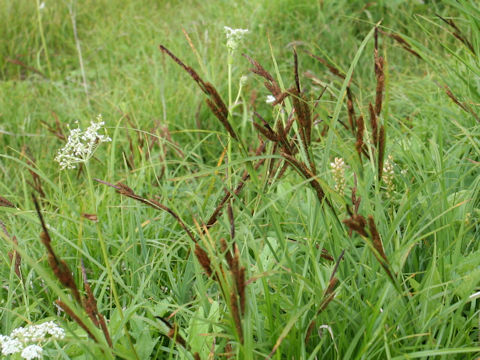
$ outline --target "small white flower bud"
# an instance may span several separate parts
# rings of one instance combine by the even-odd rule
[[[272,95],[268,95],[266,99],[266,103],[269,104],[271,104],[276,101],[276,98]]]
[[[242,75],[244,76],[241,76],[239,82],[240,82],[240,86],[245,86],[247,84],[248,78],[246,75]]]

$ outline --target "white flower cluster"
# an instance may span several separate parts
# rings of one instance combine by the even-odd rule
[[[7,355],[15,354],[21,352],[21,357],[28,360],[42,357],[43,349],[40,344],[49,340],[49,339],[60,340],[65,337],[65,333],[64,329],[60,327],[52,321],[51,321],[36,325],[30,325],[26,327],[21,327],[16,329],[11,332],[10,336],[0,335],[0,344],[1,354]]]
[[[388,157],[384,164],[383,168],[382,179],[386,186],[386,195],[389,199],[392,196],[395,190],[395,185],[394,180],[395,174],[394,167],[394,163],[392,155],[388,155]]]
[[[333,173],[333,175],[335,182],[335,189],[338,193],[339,195],[343,196],[345,192],[346,181],[345,178],[345,173],[346,165],[343,159],[344,158],[339,158],[335,157],[334,162],[330,163],[330,167]]]
[[[42,358],[43,350],[43,348],[37,345],[29,345],[22,350],[21,355],[22,358],[29,360],[38,358],[38,359]]]
[[[238,45],[242,39],[245,34],[249,32],[249,30],[247,29],[233,29],[229,27],[225,26],[224,25],[225,34],[226,32],[227,41],[226,46],[227,44],[227,48],[233,52],[237,49]]]
[[[101,115],[97,115],[96,122],[92,121],[90,126],[84,131],[79,128],[71,130],[65,146],[59,150],[55,159],[60,165],[61,169],[72,169],[76,167],[75,164],[79,163],[83,163],[89,160],[100,143],[111,141],[111,138],[105,135],[98,134],[98,131],[103,127],[104,123]]]

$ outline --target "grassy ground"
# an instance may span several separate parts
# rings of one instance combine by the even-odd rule
[[[53,319],[68,331],[65,339],[44,344],[46,358],[204,359],[223,358],[260,359],[332,359],[475,358],[479,356],[480,198],[480,7],[473,1],[380,1],[366,4],[362,1],[176,1],[150,2],[101,0],[80,2],[0,1],[0,156],[0,220],[4,227],[0,247],[0,334],[8,335],[16,328]],[[99,146],[93,158],[73,170],[62,170],[54,159],[72,128],[86,128],[101,112],[111,141]],[[209,87],[206,95],[188,73],[158,48],[161,43],[206,81],[213,83],[229,111],[223,124],[205,104],[206,97],[219,104]],[[265,103],[269,90],[242,53],[248,54],[266,69],[287,98],[278,106]],[[227,48],[223,26],[250,30],[233,54]],[[81,298],[96,299],[98,311],[106,320],[107,331],[96,325],[101,318],[84,300],[76,301],[76,288]],[[46,226],[41,242],[42,228],[31,193],[37,198]],[[296,91],[293,49],[297,50],[300,92]],[[381,99],[382,107],[372,122],[368,103],[378,107]],[[244,186],[219,207],[221,200],[243,182]],[[344,159],[345,167],[331,169],[336,157]],[[375,58],[375,26],[380,20],[377,51]],[[347,88],[356,114],[347,110]],[[294,119],[291,130],[281,135],[290,118]],[[240,76],[248,76],[239,93]],[[47,253],[48,233],[51,239],[51,254]],[[254,154],[262,140],[266,148]],[[84,282],[82,266],[92,291]],[[385,138],[374,140],[384,130]],[[221,215],[211,217],[217,207]]]

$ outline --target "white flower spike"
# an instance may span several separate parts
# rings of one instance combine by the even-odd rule
[[[333,175],[335,182],[335,189],[338,193],[339,195],[343,196],[345,193],[346,181],[345,177],[345,173],[346,165],[343,159],[344,158],[339,158],[335,157],[334,162],[330,163],[330,167],[333,173]]]

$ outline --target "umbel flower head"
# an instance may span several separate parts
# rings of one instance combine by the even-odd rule
[[[233,52],[237,49],[239,43],[242,39],[245,34],[249,32],[249,30],[247,29],[233,29],[229,27],[225,26],[224,25],[225,34],[226,32],[227,42],[227,48]]]
[[[26,327],[21,327],[16,329],[11,332],[10,336],[0,335],[0,346],[1,354],[6,356],[12,354],[21,353],[21,357],[28,360],[38,358],[38,359],[42,358],[43,348],[39,345],[51,339],[60,340],[65,337],[65,333],[64,329],[55,324],[52,320],[38,325],[30,325]]]
[[[65,146],[59,150],[55,159],[60,165],[61,169],[71,169],[75,168],[77,163],[83,163],[87,161],[91,158],[99,144],[111,141],[111,138],[104,134],[99,134],[98,132],[104,125],[101,114],[96,117],[96,122],[92,121],[90,126],[83,132],[82,129],[78,128],[71,130]]]

